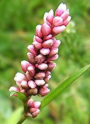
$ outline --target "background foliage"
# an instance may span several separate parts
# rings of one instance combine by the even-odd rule
[[[54,11],[61,2],[65,3],[70,10],[70,14],[72,18],[70,23],[65,32],[57,36],[57,39],[61,39],[62,43],[59,50],[59,59],[56,61],[57,65],[52,74],[52,78],[49,83],[51,91],[53,89],[70,75],[78,70],[85,65],[90,64],[90,30],[90,0],[74,0],[76,1],[70,0],[31,0],[0,0],[0,124],[14,124],[14,121],[19,119],[20,115],[22,111],[22,107],[20,108],[21,104],[22,105],[21,101],[16,98],[10,98],[8,89],[11,85],[15,85],[13,78],[16,72],[21,71],[20,62],[25,59],[27,60],[26,55],[27,51],[26,46],[32,43],[33,37],[35,33],[35,28],[37,24],[43,24],[43,14],[48,11],[53,7]],[[30,122],[33,124],[86,124],[90,124],[90,71],[86,73],[76,81],[70,87],[66,89],[64,93],[58,97],[46,107],[42,111],[40,115],[35,119],[30,119],[26,120],[23,124],[29,124]],[[35,100],[39,99],[37,96]]]

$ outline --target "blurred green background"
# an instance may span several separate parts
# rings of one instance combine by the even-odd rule
[[[20,100],[14,97],[10,98],[8,89],[12,85],[16,85],[13,79],[15,74],[19,71],[21,72],[20,64],[21,60],[27,60],[26,54],[27,52],[27,45],[31,44],[33,40],[33,37],[35,33],[35,28],[37,24],[43,24],[43,16],[45,12],[53,8],[55,10],[61,2],[65,3],[70,10],[70,14],[72,19],[65,32],[57,36],[56,38],[62,41],[59,51],[59,58],[56,62],[57,64],[56,68],[52,71],[52,78],[49,82],[51,91],[59,84],[69,76],[73,73],[77,71],[85,65],[90,64],[90,0],[0,0],[0,124],[15,124],[20,117],[22,110],[22,104]],[[22,124],[79,124],[90,124],[90,70],[77,80],[70,86],[58,97],[53,101],[46,107],[44,108],[36,119],[28,119]],[[35,97],[35,101],[41,98]]]

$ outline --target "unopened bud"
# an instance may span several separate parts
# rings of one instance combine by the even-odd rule
[[[43,55],[39,54],[39,55],[35,57],[35,61],[39,64],[40,64],[46,59]]]
[[[64,31],[66,27],[63,25],[62,26],[54,27],[53,30],[54,35],[56,35]]]
[[[25,71],[26,73],[28,66],[32,65],[28,62],[29,61],[24,60],[22,61],[21,62],[21,67],[24,73]]]
[[[48,65],[44,63],[40,64],[39,63],[38,68],[41,70],[46,70],[48,67]]]
[[[22,88],[26,88],[25,89],[29,88],[27,81],[23,80],[21,83]]]
[[[44,96],[50,92],[50,89],[46,88],[47,87],[42,86],[39,91],[39,94],[42,96]]]
[[[36,84],[33,80],[29,80],[31,81],[28,81],[28,84],[30,88],[36,88]]]
[[[46,36],[50,34],[51,32],[51,27],[46,23],[45,22],[42,26],[42,32],[43,36]]]
[[[58,59],[58,54],[55,55],[51,57],[48,57],[47,61],[50,62],[48,61],[53,61],[57,59]]]
[[[35,63],[35,58],[33,54],[29,52],[27,53],[28,61],[33,64]]]
[[[25,79],[25,75],[21,73],[18,72],[18,74],[17,72],[14,78],[15,81],[19,83],[21,83],[21,81]]]
[[[61,16],[66,10],[66,5],[62,3],[58,6],[58,7],[55,13],[55,16]]]
[[[49,56],[50,57],[56,55],[58,52],[58,48],[53,48],[55,49],[51,49]]]
[[[52,75],[49,75],[44,79],[46,83],[50,80],[51,76]]]
[[[11,86],[9,90],[10,92],[13,91],[19,92],[19,88],[12,86],[12,88]]]
[[[37,25],[36,28],[36,35],[41,38],[42,36],[41,28],[42,26],[41,25]]]
[[[44,72],[40,72],[36,74],[35,77],[37,79],[43,79],[45,77],[45,73]]]
[[[59,26],[63,24],[63,19],[61,17],[57,16],[55,18],[54,16],[53,23],[54,26]]]
[[[36,42],[42,43],[42,39],[40,37],[36,36],[34,36],[33,41],[38,41]]]
[[[61,16],[61,17],[63,20],[64,21],[68,18],[69,14],[69,10],[66,10]]]
[[[44,41],[51,39],[52,39],[52,34],[50,34],[44,37]]]
[[[54,42],[52,48],[51,46],[52,49],[57,48],[58,48],[61,43],[61,41],[59,40],[54,39]]]
[[[35,80],[35,83],[39,86],[41,86],[45,84],[45,81],[43,80]]]
[[[41,102],[37,101],[38,102],[34,102],[34,106],[35,108],[39,108],[41,104]]]
[[[66,26],[67,26],[71,19],[71,16],[67,16],[69,17],[62,23]]]
[[[40,51],[41,54],[44,55],[48,55],[50,53],[50,49],[48,48],[42,48]]]
[[[34,103],[33,99],[30,98],[27,102],[28,107],[32,107],[33,108],[34,107]]]
[[[29,51],[30,52],[34,55],[37,55],[37,53],[33,45],[30,45],[27,47]]]
[[[42,44],[37,41],[34,41],[33,44],[36,49],[41,49],[42,48]]]
[[[48,69],[46,70],[51,71],[55,68],[56,64],[57,63],[50,62],[48,65]]]
[[[53,44],[53,40],[51,39],[48,40],[43,42],[42,46],[45,48],[50,48]]]
[[[35,67],[32,65],[27,68],[27,69],[31,76],[34,76],[35,74]]]
[[[47,15],[46,20],[50,23],[52,23],[54,15],[54,13],[52,9],[51,9]]]
[[[37,116],[40,112],[40,110],[38,108],[37,111],[33,112],[32,115],[33,118]]]
[[[38,108],[30,108],[30,113],[32,113],[36,112]]]
[[[28,81],[29,80],[33,79],[33,78],[28,71],[25,73],[25,76]]]
[[[27,91],[29,95],[36,95],[38,93],[38,89],[36,88],[32,88],[34,89],[31,89]]]

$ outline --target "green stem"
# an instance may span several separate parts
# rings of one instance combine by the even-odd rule
[[[22,122],[24,122],[27,118],[27,116],[25,116],[25,113],[18,122],[17,124],[22,124]]]
[[[28,97],[26,101],[23,102],[24,108],[24,114],[23,115],[17,124],[22,124],[22,121],[23,123],[25,119],[26,120],[28,116],[26,114],[28,110],[27,105],[27,101],[30,97],[29,98]]]

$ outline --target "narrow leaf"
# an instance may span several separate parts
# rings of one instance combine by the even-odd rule
[[[24,102],[25,100],[26,102],[26,97],[23,93],[14,91],[11,91],[10,94],[10,96],[14,96],[12,95],[17,94],[17,96],[20,100]]]
[[[51,102],[54,98],[55,98],[63,91],[74,81],[84,73],[90,66],[90,65],[88,65],[86,66],[81,69],[76,73],[71,76],[64,81],[57,87],[47,95],[45,96],[41,102],[41,104],[40,109],[41,109]]]
[[[15,91],[11,91],[10,93],[10,97],[11,97],[17,92]]]

